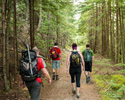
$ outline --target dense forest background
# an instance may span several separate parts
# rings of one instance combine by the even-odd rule
[[[107,59],[111,59],[110,61],[115,64],[125,64],[125,0],[84,0],[77,5],[76,6],[72,0],[0,0],[0,12],[1,10],[0,17],[1,21],[0,28],[0,37],[1,35],[0,42],[0,79],[2,83],[3,81],[4,86],[4,90],[6,91],[13,89],[13,85],[18,83],[18,72],[17,70],[19,66],[19,62],[21,55],[21,50],[26,49],[25,44],[29,44],[31,49],[36,45],[41,51],[40,53],[46,61],[49,59],[49,49],[53,46],[54,42],[58,42],[60,47],[64,49],[65,48],[67,49],[74,42],[78,43],[82,51],[84,48],[86,43],[90,43],[92,51],[97,54],[101,55]],[[81,17],[77,20],[75,17],[76,15]]]
[[[82,35],[85,36],[83,35],[87,34],[89,41],[90,45],[91,43],[91,48],[93,49],[95,53],[98,53],[105,57],[109,58],[116,63],[125,63],[125,8],[125,1],[123,0],[85,0],[87,1],[80,5],[80,8],[81,16],[79,20],[80,24],[79,23],[79,28],[78,32]]]
[[[1,30],[0,29],[1,37],[0,39],[1,49],[1,70],[3,70],[3,78],[4,82],[5,90],[12,88],[12,84],[13,78],[15,82],[17,79],[17,69],[19,66],[19,60],[21,53],[21,49],[26,49],[25,44],[29,44],[31,49],[35,46],[36,46],[41,49],[41,55],[47,59],[48,57],[49,59],[49,48],[53,46],[54,42],[58,42],[60,46],[64,47],[65,48],[71,41],[71,35],[76,33],[75,32],[75,28],[74,23],[75,22],[74,17],[73,3],[71,2],[63,2],[65,3],[43,0],[2,0],[0,3],[2,6],[0,8],[2,12],[0,16],[2,20],[2,25],[0,26]]]

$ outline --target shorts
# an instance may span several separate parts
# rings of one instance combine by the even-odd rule
[[[85,71],[93,72],[92,71],[92,62],[85,62]]]
[[[55,69],[59,69],[60,67],[60,60],[56,60],[58,61],[52,61],[52,68]]]

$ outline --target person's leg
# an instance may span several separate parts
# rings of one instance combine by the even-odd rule
[[[76,87],[75,82],[75,80],[72,84],[72,88],[74,91]]]
[[[41,88],[41,84],[39,82],[35,81],[32,83],[32,85],[31,96],[31,100],[39,100],[40,92]]]
[[[91,77],[91,72],[88,72],[88,76]]]
[[[86,72],[86,76],[88,76],[89,72],[88,74],[88,71],[84,71]]]
[[[77,91],[77,95],[81,94],[79,93],[80,89],[80,81],[81,75],[81,71],[77,73],[76,76],[76,83]]]
[[[56,62],[54,61],[52,61],[52,68],[53,74],[52,79],[55,80],[55,75],[56,69],[55,71],[56,66]]]
[[[76,93],[76,87],[74,77],[75,76],[74,71],[73,69],[70,69],[70,73],[72,86],[72,92],[75,93]]]
[[[26,86],[28,89],[30,95],[31,97],[31,89],[32,87],[31,82],[25,82]]]
[[[57,61],[56,64],[56,80],[59,80],[59,73],[60,69],[59,71],[60,67],[60,61]]]
[[[86,76],[86,83],[88,83],[89,71],[89,67],[88,62],[85,62],[85,66]]]
[[[88,75],[88,81],[92,80],[91,79],[92,66],[92,62],[89,62],[89,67],[88,65],[89,70]]]

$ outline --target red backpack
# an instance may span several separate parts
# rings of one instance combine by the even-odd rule
[[[59,56],[57,52],[57,49],[59,48],[53,49],[55,48],[52,48],[51,55],[52,59],[57,59]]]

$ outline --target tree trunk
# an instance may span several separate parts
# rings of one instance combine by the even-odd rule
[[[105,0],[104,1],[103,5],[104,3],[104,11],[103,15],[104,14],[103,18],[104,22],[103,25],[104,30],[103,35],[103,42],[104,40],[103,44],[104,42],[103,46],[104,44],[103,48],[104,46],[103,50],[104,54],[103,52],[103,56],[106,56],[107,50],[107,45],[106,47],[107,43],[106,39],[107,41],[106,37],[107,33],[106,26],[106,6],[105,2],[106,4]]]
[[[16,17],[16,0],[14,0],[14,50],[15,50],[14,55],[14,59],[15,71],[15,75],[14,76],[15,82],[17,78],[15,77],[17,77],[17,73],[18,61],[18,53],[17,40],[17,31],[16,22],[17,24]]]
[[[122,13],[122,30],[123,30],[122,34],[123,36],[122,37],[122,42],[123,54],[123,63],[125,63],[125,34],[124,36],[125,33],[123,35],[123,33],[124,32],[125,32],[125,26],[124,21],[125,21],[123,15],[124,17],[123,10]]]
[[[33,39],[32,37],[33,41],[33,45],[32,49],[35,45],[35,35],[34,22],[34,4],[35,0],[33,0],[32,3],[32,22],[33,20],[32,24],[33,28],[33,34],[32,32]]]
[[[2,39],[2,60],[3,74],[3,78],[4,88],[6,92],[7,90],[8,92],[9,88],[6,72],[6,58],[5,51],[6,53],[5,42],[5,0],[2,0],[2,37],[1,35]]]
[[[41,26],[42,16],[42,5],[41,1],[43,0],[40,0],[40,5],[39,3],[40,7],[40,12],[39,21],[38,25],[37,32],[39,32]]]
[[[118,25],[118,9],[119,11],[118,6],[118,0],[116,0],[116,28],[117,40],[117,57],[115,58],[117,58],[116,62],[119,63],[119,35],[118,28],[119,30]]]
[[[112,26],[113,25],[112,27],[112,36],[113,36],[112,39],[113,41],[112,42],[113,45],[112,46],[113,46],[113,61],[116,62],[116,47],[115,46],[116,45],[116,34],[115,34],[114,28],[115,28],[115,25],[114,24],[115,24],[114,19],[115,19],[115,13],[113,12]],[[113,5],[115,5],[115,3],[113,2]],[[113,7],[114,8],[114,7]],[[113,9],[114,10],[114,9]]]
[[[102,55],[104,55],[104,26],[103,28],[104,24],[104,1],[102,4],[102,15],[103,13],[102,20]]]
[[[97,47],[98,37],[98,33],[97,28],[98,30],[97,26],[98,28],[98,7],[96,2],[96,27],[95,38],[94,51],[94,53],[97,53],[97,48],[98,46]]]
[[[50,13],[48,11],[48,17],[47,15],[48,19],[49,23],[48,21],[48,26],[47,39],[47,56],[49,60],[50,57],[48,52],[50,48],[49,49],[49,45],[50,37],[49,39],[50,35]]]
[[[59,33],[58,20],[58,15],[56,18],[57,27],[56,25],[56,33],[57,37],[56,41],[58,44],[59,40],[58,42],[59,37]]]
[[[9,49],[8,51],[9,47],[9,40],[8,40],[10,36],[10,14],[11,4],[11,0],[8,0],[7,5],[7,12],[8,10],[7,16],[7,20],[6,33],[6,41],[5,39],[6,43],[6,47],[5,45],[6,49],[6,65],[7,77],[9,77],[9,59],[10,55],[9,54]]]
[[[120,55],[121,63],[125,62],[124,61],[124,43],[123,39],[124,35],[123,37],[123,32],[122,19],[123,21],[122,16],[123,16],[122,13],[122,9],[121,11],[122,5],[120,9],[119,7],[119,17],[120,29],[120,33],[121,39],[120,43],[121,41],[120,45],[121,49],[120,52],[121,50]],[[123,60],[122,58],[123,55]]]
[[[109,58],[109,7],[108,5],[107,9],[106,13],[107,11],[106,16],[106,26],[107,34],[106,39],[107,43],[106,41],[107,44],[106,45],[107,53],[106,51],[107,55],[107,58]]]
[[[33,40],[34,38],[33,34],[34,36],[33,31],[33,4],[32,0],[29,0],[29,11],[30,15],[29,13],[30,21],[30,38],[31,50],[34,46],[34,43],[33,42],[35,41]]]
[[[109,0],[109,17],[110,29],[110,45],[111,49],[110,47],[111,53],[111,58],[113,61],[113,53],[114,52],[113,48],[114,50],[113,45],[112,32],[112,25],[111,12],[111,1]]]

